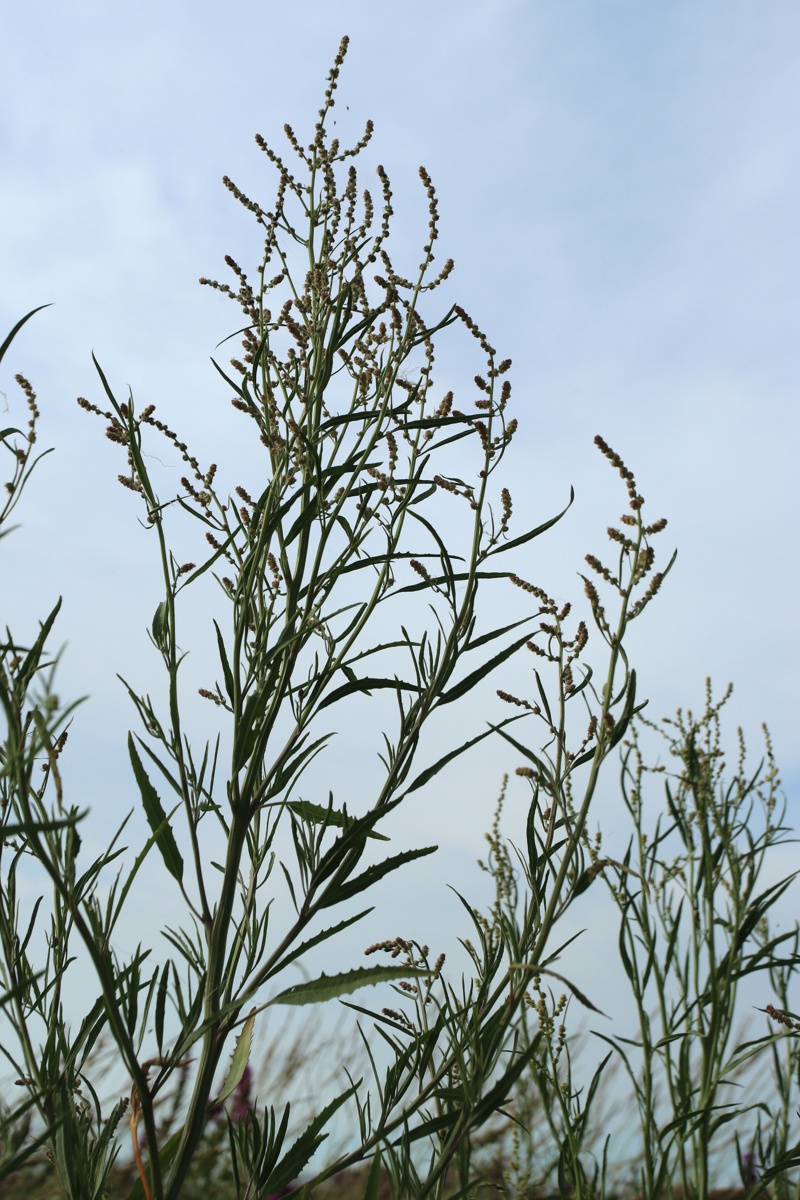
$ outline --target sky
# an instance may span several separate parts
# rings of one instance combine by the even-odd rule
[[[520,431],[507,467],[516,512],[538,522],[562,508],[573,485],[576,503],[560,525],[531,549],[526,575],[558,596],[578,597],[583,554],[602,551],[605,526],[617,519],[625,495],[592,444],[599,432],[633,467],[653,518],[667,516],[660,561],[677,545],[679,558],[662,594],[631,640],[641,685],[654,718],[702,705],[705,678],[735,687],[727,725],[741,725],[757,762],[761,722],[769,724],[793,822],[800,811],[798,668],[798,279],[800,11],[792,0],[753,3],[489,0],[384,5],[368,0],[272,2],[30,2],[0,15],[0,334],[36,305],[53,304],[25,327],[2,366],[0,405],[21,411],[12,375],[23,370],[41,399],[41,444],[57,448],[38,470],[18,515],[25,529],[3,542],[2,619],[19,631],[63,594],[59,688],[65,698],[89,695],[77,727],[76,800],[96,808],[102,832],[134,802],[123,746],[132,717],[115,672],[136,678],[149,653],[144,631],[159,597],[156,568],[129,497],[117,486],[114,450],[75,404],[76,395],[100,400],[93,351],[121,395],[132,388],[138,406],[154,402],[201,447],[237,453],[216,422],[223,396],[209,356],[233,328],[227,307],[196,280],[221,274],[223,254],[255,253],[247,219],[219,182],[224,173],[269,201],[273,184],[252,141],[257,132],[279,145],[284,121],[310,131],[340,37],[351,37],[335,110],[343,135],[356,140],[367,117],[375,120],[375,152],[393,180],[398,250],[418,253],[427,219],[416,169],[424,163],[437,185],[441,216],[440,255],[456,259],[447,300],[462,303],[509,358]],[[502,773],[518,764],[497,746],[430,797],[418,818],[443,844],[439,878],[471,878]],[[459,910],[435,899],[424,884],[421,903],[442,940],[453,934]],[[471,377],[454,357],[444,361],[456,393]],[[609,799],[611,833],[621,823]]]

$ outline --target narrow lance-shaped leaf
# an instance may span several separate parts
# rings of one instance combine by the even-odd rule
[[[439,846],[431,846],[414,850],[407,851],[392,857],[370,867],[354,878],[344,882],[338,887],[329,892],[321,902],[321,907],[327,907],[333,904],[337,904],[367,889],[384,876],[413,860],[434,853]]]
[[[495,655],[473,671],[441,696],[439,700],[439,707],[452,701],[473,690],[480,680],[521,648],[530,639],[530,633],[526,634],[513,642],[502,651]]]
[[[216,633],[219,655],[224,677],[226,693],[231,704],[234,704],[234,681],[223,637],[219,626],[216,621],[213,622]]]
[[[371,913],[375,909],[371,907],[342,921],[336,925],[323,930],[309,939],[296,946],[263,977],[268,978],[283,970],[289,963],[305,955],[310,949],[342,931]]]
[[[299,817],[313,824],[323,824],[340,828],[347,828],[353,819],[344,811],[302,800],[287,802],[287,807]],[[371,839],[386,841],[390,840],[389,836],[370,830],[366,836]]]
[[[169,627],[168,620],[168,607],[166,601],[161,601],[157,607],[154,616],[151,630],[153,639],[157,647],[161,650],[167,650],[167,636]]]
[[[432,523],[430,522],[418,512],[411,510],[411,516],[426,528],[439,547],[439,560],[442,566],[449,596],[454,603],[456,594],[455,581],[456,576],[452,566],[453,561],[442,538]],[[458,560],[463,561],[460,556],[456,556]]]
[[[243,1077],[248,1064],[252,1042],[252,1035],[255,1021],[256,1009],[253,1009],[247,1018],[236,1040],[229,1071],[216,1103],[222,1103],[232,1094],[241,1081]]]
[[[419,693],[423,690],[419,685],[400,680],[380,677],[369,677],[359,678],[355,676],[350,682],[341,685],[326,696],[319,706],[319,710],[339,701],[346,696],[358,692],[364,693],[369,696],[372,690],[381,689],[388,689],[396,691],[405,690]]]
[[[429,767],[424,769],[414,780],[404,793],[404,797],[426,785],[434,777],[451,761],[491,735],[499,727],[492,727],[477,735],[460,746],[444,755]],[[507,719],[503,724],[519,719],[517,716]]]
[[[324,1002],[353,992],[365,986],[388,982],[395,982],[412,977],[427,977],[431,972],[425,969],[397,966],[376,966],[367,968],[357,968],[350,971],[334,975],[322,975],[317,979],[301,983],[288,988],[273,999],[269,1004],[301,1005]]]
[[[44,622],[40,622],[40,632],[25,658],[16,671],[17,683],[18,688],[27,688],[33,676],[40,669],[40,659],[45,647],[45,643],[61,607],[62,600],[60,596],[54,607]]]
[[[341,864],[347,855],[352,855],[353,868],[365,849],[368,833],[377,822],[381,820],[399,804],[401,798],[396,798],[377,809],[373,809],[363,816],[355,818],[344,827],[342,832],[323,855],[310,881],[309,888],[314,891],[327,879],[331,877]]]
[[[522,535],[495,546],[489,553],[489,557],[493,557],[508,550],[517,548],[545,532],[561,520],[571,506],[574,500],[574,490],[571,486],[569,503],[556,515],[534,529]]]
[[[639,713],[646,704],[646,700],[636,708],[635,704],[636,688],[636,672],[632,669],[629,676],[628,689],[623,713],[614,726],[606,746],[606,754],[615,747],[625,734],[633,717]]]
[[[557,788],[550,768],[546,762],[529,748],[509,734],[499,725],[492,725],[490,729],[500,733],[502,737],[515,747],[523,756],[533,763],[537,770],[540,782],[544,785],[548,793]],[[517,717],[510,720],[520,719]],[[508,724],[508,720],[503,723]]]
[[[452,1106],[447,1111],[413,1126],[407,1126],[402,1135],[393,1142],[394,1147],[399,1147],[405,1144],[408,1145],[419,1140],[431,1138],[434,1134],[440,1134],[454,1125],[459,1118],[459,1110]]]
[[[311,1121],[291,1146],[284,1157],[274,1168],[258,1192],[262,1196],[283,1194],[283,1189],[297,1178],[310,1160],[317,1148],[328,1135],[322,1131],[336,1111],[353,1095],[360,1084],[360,1079],[332,1101],[315,1117]]]
[[[379,1200],[379,1188],[381,1180],[382,1166],[380,1151],[376,1150],[373,1157],[364,1194],[364,1200]]]
[[[478,1126],[490,1115],[497,1111],[505,1101],[511,1092],[516,1082],[532,1060],[538,1049],[541,1037],[539,1030],[524,1051],[511,1059],[511,1064],[506,1071],[497,1081],[492,1088],[487,1091],[476,1106],[473,1127]]]
[[[18,321],[0,346],[0,361],[1,361],[16,335],[29,319],[37,313],[45,308],[50,306],[50,304],[45,304],[34,308]]]
[[[135,747],[132,735],[129,732],[128,741],[129,753],[135,776],[139,787],[146,816],[167,869],[179,882],[182,878],[184,864],[167,817],[164,811],[159,798],[144,769]]]
[[[463,651],[466,652],[474,650],[485,644],[502,636],[523,624],[530,624],[531,620],[530,616],[525,616],[507,625],[497,628],[485,633],[474,639],[470,638],[463,646]]]
[[[155,1025],[156,1043],[160,1054],[162,1053],[164,1037],[164,1024],[166,1009],[167,994],[172,964],[169,958],[164,965],[156,997],[155,1016]]]
[[[32,820],[14,824],[0,825],[0,834],[4,840],[13,837],[26,836],[59,830],[74,825],[80,820],[84,819],[88,811],[84,812],[73,812],[69,817],[45,821]]]
[[[310,763],[321,751],[333,735],[332,733],[325,733],[309,745],[305,745],[307,734],[303,734],[299,741],[297,752],[277,770],[259,800],[267,801],[272,797],[290,789],[290,785],[296,781]]]
[[[563,975],[549,968],[532,964],[520,963],[512,963],[510,968],[538,974],[546,974],[555,978],[567,986],[579,1002],[586,1007],[602,1015],[607,1016],[604,1012],[591,1002],[579,988]]]

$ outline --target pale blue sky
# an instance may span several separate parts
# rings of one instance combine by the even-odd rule
[[[798,684],[798,278],[800,10],[795,3],[613,0],[443,0],[386,5],[374,0],[196,3],[31,0],[0,15],[0,333],[36,304],[54,302],[17,339],[0,383],[14,405],[12,373],[23,369],[41,397],[43,444],[58,448],[41,469],[19,514],[27,528],[3,544],[2,617],[17,629],[64,592],[60,637],[69,642],[60,679],[65,696],[87,693],[77,783],[108,818],[108,779],[118,813],[134,802],[123,754],[130,714],[113,672],[135,676],[148,652],[143,630],[158,599],[156,571],[129,498],[114,482],[119,466],[101,432],[74,405],[76,394],[98,399],[92,349],[122,394],[130,384],[139,405],[156,401],[201,451],[219,448],[215,412],[227,401],[207,360],[233,327],[231,310],[195,281],[221,273],[224,253],[246,256],[251,227],[219,182],[224,172],[269,201],[273,182],[252,142],[256,131],[276,143],[287,120],[301,133],[312,125],[340,35],[352,37],[336,110],[343,137],[375,119],[375,157],[389,170],[395,193],[397,245],[415,255],[427,221],[416,172],[424,162],[439,188],[442,254],[457,260],[448,298],[463,303],[509,357],[521,430],[510,465],[515,511],[537,521],[561,507],[572,483],[578,499],[566,522],[532,550],[527,576],[560,595],[579,595],[575,573],[620,511],[621,493],[591,444],[600,432],[633,466],[654,515],[670,518],[661,553],[677,544],[680,556],[659,603],[634,639],[641,684],[655,717],[702,704],[704,678],[737,686],[730,710],[756,748],[761,721],[769,722],[797,815],[800,762]],[[439,883],[481,853],[472,833],[486,827],[501,771],[517,764],[499,751],[457,778],[474,786],[474,822],[459,821],[445,794],[429,822],[449,846]],[[456,392],[471,376],[445,357]]]

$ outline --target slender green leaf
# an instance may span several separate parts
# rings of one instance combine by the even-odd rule
[[[459,572],[454,575],[455,582],[478,581],[493,579],[508,579],[509,573],[505,571],[474,571],[472,572]],[[447,581],[445,576],[431,576],[427,579],[408,584],[394,590],[393,595],[398,596],[402,594],[429,589],[432,584],[441,584]],[[429,554],[423,555],[415,553],[414,557],[420,560],[436,556]]]
[[[316,491],[306,497],[299,514],[285,537],[285,545],[289,547],[314,521],[318,512],[320,496]]]
[[[323,824],[340,828],[347,828],[352,820],[344,811],[302,800],[287,802],[287,807],[298,816],[312,824]],[[370,830],[366,834],[367,838],[385,841],[390,841],[389,836]]]
[[[163,967],[156,998],[155,1017],[155,1025],[156,1043],[160,1055],[163,1049],[164,1027],[168,989],[172,960],[167,959]]]
[[[563,510],[536,528],[520,536],[500,544],[493,548],[489,556],[493,557],[508,550],[517,548],[535,538],[549,529],[562,519],[571,506],[574,500],[574,489],[570,487],[570,500]]]
[[[316,869],[309,884],[309,891],[314,891],[337,870],[347,855],[355,855],[353,866],[364,851],[369,834],[375,824],[383,819],[401,803],[402,797],[395,797],[395,799],[369,811],[364,816],[355,818],[344,827],[342,833],[325,852]]]
[[[364,1193],[363,1200],[379,1200],[382,1162],[381,1158],[380,1151],[376,1150],[373,1156]]]
[[[449,597],[454,603],[456,594],[455,581],[456,576],[452,564],[453,560],[446,547],[445,543],[433,524],[412,508],[411,516],[426,528],[439,547],[440,552],[438,557],[442,567]],[[456,556],[456,561],[463,561],[460,556]]]
[[[490,1090],[482,1097],[476,1108],[476,1124],[480,1124],[500,1108],[507,1098],[518,1079],[534,1057],[538,1049],[541,1038],[541,1032],[537,1032],[523,1052],[511,1059],[511,1064]]]
[[[440,696],[438,703],[438,707],[445,705],[473,690],[476,684],[500,664],[505,661],[525,644],[530,638],[530,634],[526,633],[483,664],[470,673],[462,680]]]
[[[354,915],[340,922],[336,925],[328,928],[300,944],[288,954],[270,971],[266,979],[280,972],[291,962],[305,955],[308,950],[332,937],[344,929],[360,920],[375,910],[373,906]]]
[[[158,838],[158,833],[153,832],[134,861],[133,866],[125,872],[125,879],[122,890],[116,904],[115,910],[108,924],[106,932],[107,937],[116,924],[128,894],[140,869]],[[177,804],[170,814],[168,820],[172,817],[179,806]],[[127,822],[133,810],[132,809],[122,826]],[[114,856],[123,852],[119,849]]]
[[[495,729],[499,730],[502,726],[496,726],[489,729],[469,740],[440,758],[433,764],[421,772],[407,789],[404,795],[408,795],[412,792],[422,787],[438,774],[448,763],[489,736]],[[500,724],[504,724],[520,718],[515,716]]]
[[[589,1000],[579,988],[568,979],[559,973],[547,967],[521,963],[511,963],[509,967],[537,974],[546,974],[555,978],[567,986],[579,1002],[588,1008],[602,1015],[608,1016]],[[572,941],[578,934],[568,940]]]
[[[21,687],[27,687],[30,680],[39,667],[41,655],[44,649],[45,642],[52,628],[61,606],[62,598],[60,597],[44,622],[40,624],[40,630],[36,640],[17,671],[17,677]]]
[[[630,673],[625,703],[622,714],[615,724],[606,745],[606,753],[617,745],[625,734],[633,717],[644,707],[646,701],[636,709],[635,705],[636,683],[636,672],[632,669]]]
[[[50,820],[34,820],[11,824],[0,824],[0,842],[12,837],[55,831],[74,826],[77,822],[84,819],[88,814],[88,810],[81,812],[71,813],[68,817]]]
[[[362,1081],[358,1081],[337,1097],[322,1110],[309,1124],[296,1140],[282,1160],[274,1169],[264,1184],[260,1194],[265,1195],[278,1194],[298,1177],[309,1161],[319,1145],[329,1135],[321,1133],[324,1127],[335,1113],[355,1092]]]
[[[166,601],[161,601],[157,607],[154,616],[152,624],[152,636],[155,643],[158,648],[164,652],[167,648],[167,637],[169,630],[169,625],[168,621],[169,611],[168,606]]]
[[[408,1145],[419,1140],[428,1138],[435,1134],[440,1134],[455,1124],[459,1118],[461,1114],[458,1108],[454,1106],[441,1114],[406,1128],[403,1134],[394,1141],[393,1146]]]
[[[169,769],[146,743],[137,734],[137,741],[139,745],[154,763],[175,792],[182,798],[183,794],[180,782],[170,771]]]
[[[226,693],[232,705],[234,701],[234,682],[223,637],[218,624],[215,619],[213,623],[216,633],[219,656],[222,668],[225,685]]]
[[[30,311],[17,322],[0,346],[0,362],[9,348],[15,337],[28,320],[32,318],[35,314],[50,306],[50,304],[45,304],[37,307]]]
[[[472,651],[487,643],[496,639],[526,623],[530,624],[531,620],[531,616],[526,616],[511,623],[488,632],[474,639],[470,639],[463,647],[464,652]]]
[[[139,788],[146,816],[167,869],[179,882],[182,878],[184,864],[167,817],[164,811],[157,793],[151,783],[138,756],[132,735],[129,732],[128,741],[129,753],[134,772]]]
[[[308,734],[303,735],[295,745],[299,747],[291,758],[280,767],[266,789],[260,802],[266,802],[272,797],[289,790],[310,763],[321,751],[333,735],[327,732],[306,747],[305,742]]]
[[[624,916],[621,924],[618,942],[619,950],[625,972],[634,990],[635,994],[640,994],[636,991],[637,983],[635,972],[628,953],[625,941],[625,937],[627,918]]]
[[[404,690],[412,692],[421,693],[424,689],[418,685],[397,679],[375,677],[355,678],[355,679],[338,687],[326,696],[319,706],[319,711],[348,695],[358,692],[370,695],[372,690],[379,689],[389,689],[395,691]]]
[[[387,874],[416,859],[434,853],[439,846],[431,846],[401,853],[368,868],[358,876],[345,882],[325,895],[321,903],[321,907],[327,907],[333,904],[337,904],[365,890]]]
[[[556,790],[556,785],[552,776],[552,772],[548,764],[533,751],[506,732],[501,725],[491,725],[490,730],[499,732],[503,738],[511,744],[526,758],[535,765],[546,787],[548,794]],[[508,720],[502,724],[509,724]],[[509,720],[519,719],[518,717]]]
[[[229,1070],[221,1091],[217,1098],[216,1104],[224,1102],[234,1091],[241,1081],[243,1077],[249,1061],[256,1012],[254,1008],[245,1021],[240,1033],[236,1039]]]
[[[319,978],[292,986],[271,1000],[270,1004],[302,1005],[323,1002],[349,994],[365,986],[370,986],[386,982],[395,982],[412,977],[426,977],[430,974],[429,970],[400,966],[377,966],[366,968],[358,968],[335,975],[322,974]]]

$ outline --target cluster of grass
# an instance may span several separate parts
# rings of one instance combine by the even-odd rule
[[[62,763],[74,710],[55,697],[48,645],[60,605],[24,640],[7,633],[0,649],[0,955],[5,1057],[21,1100],[3,1106],[0,1190],[8,1196],[169,1200],[198,1195],[261,1200],[293,1192],[309,1197],[520,1197],[705,1196],[734,1175],[743,1195],[800,1196],[796,1134],[798,1024],[788,1007],[798,961],[798,931],[772,933],[768,916],[792,880],[769,877],[773,852],[788,836],[772,752],[749,774],[743,750],[730,772],[721,749],[720,706],[709,693],[703,714],[648,728],[627,648],[630,625],[649,611],[673,562],[657,571],[654,545],[667,521],[649,519],[634,473],[600,436],[596,446],[623,483],[626,511],[608,530],[612,558],[586,555],[583,619],[519,573],[525,548],[564,514],[522,528],[500,468],[515,431],[508,368],[476,321],[459,306],[428,316],[429,297],[447,282],[452,262],[432,273],[440,220],[433,181],[420,169],[430,219],[418,269],[400,272],[389,253],[393,191],[378,167],[379,200],[360,188],[354,160],[372,139],[372,126],[347,150],[327,130],[347,41],[337,55],[310,143],[285,127],[292,164],[257,137],[279,180],[270,210],[225,178],[225,186],[257,223],[262,248],[252,271],[227,258],[231,282],[201,280],[238,306],[242,352],[218,370],[262,457],[253,479],[232,478],[222,491],[217,463],[204,466],[152,405],[121,401],[98,365],[101,399],[79,399],[125,458],[120,478],[150,532],[164,580],[148,633],[164,679],[157,696],[125,684],[137,718],[126,753],[150,834],[128,857],[122,830],[94,862],[81,855],[84,812],[71,801]],[[386,850],[388,817],[488,737],[504,739],[528,803],[518,846],[503,831],[503,788],[484,863],[495,894],[486,912],[464,899],[466,970],[458,974],[414,938],[396,937],[367,947],[367,965],[318,973],[316,951],[338,945],[375,907],[367,898],[386,876],[434,853],[435,845]],[[600,1063],[583,1079],[566,1015],[597,1012],[585,980],[564,976],[564,917],[604,891],[617,908],[619,956],[638,1020],[624,1037],[597,1026]],[[375,752],[381,773],[339,806],[321,768],[333,732],[365,695],[384,722]],[[184,920],[126,958],[115,949],[115,932],[141,874],[159,871]],[[342,1001],[364,1041],[337,1040],[324,1052],[264,1031],[264,1010]],[[198,690],[218,726],[216,737],[199,739],[188,714],[183,619],[196,595],[214,609],[207,683]],[[531,657],[531,695],[496,691],[506,714],[463,736],[459,705],[519,655]],[[29,425],[1,431],[12,465],[0,526],[9,518],[36,463],[37,397],[21,375]],[[622,755],[621,798],[631,820],[630,842],[614,849],[591,830],[600,780]],[[436,389],[436,346],[449,329],[479,358],[471,400]],[[771,1024],[741,1037],[734,1028],[741,980],[761,976]],[[184,464],[178,493],[159,497],[145,445],[164,438]],[[79,1022],[66,1018],[65,989],[78,968],[95,985]],[[605,1123],[625,1079],[627,1167]],[[666,739],[668,761],[649,767],[642,739],[655,731]],[[105,1100],[101,1047],[127,1082]],[[528,605],[522,618],[491,622],[511,594]],[[289,1103],[290,1085],[304,1072],[311,1082],[306,1104]],[[647,800],[650,772],[664,774],[664,805]],[[449,716],[450,743],[427,733],[440,713]],[[42,896],[30,907],[19,880],[40,879]],[[361,1002],[366,986],[380,989],[374,1009]],[[320,1100],[320,1061],[331,1083]]]

